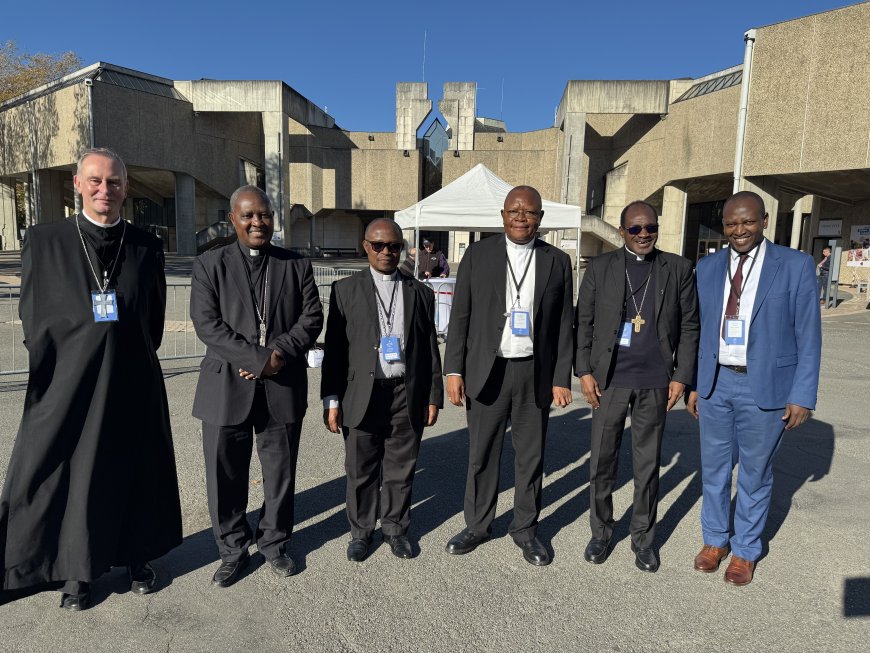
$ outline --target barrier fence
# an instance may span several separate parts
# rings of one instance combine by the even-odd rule
[[[173,360],[199,357],[205,354],[205,346],[197,337],[189,314],[190,284],[168,284],[166,313],[163,338],[158,353],[159,360]],[[26,373],[28,369],[28,353],[23,344],[24,337],[18,309],[20,294],[20,286],[0,286],[0,376]],[[333,268],[313,266],[315,280],[324,311],[324,327],[329,308],[330,287],[333,281],[350,276],[360,270],[347,268]],[[445,280],[432,281],[436,295],[436,327],[439,335],[445,335],[452,295],[452,285]]]

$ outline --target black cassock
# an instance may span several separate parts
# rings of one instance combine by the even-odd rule
[[[95,323],[91,292],[98,289],[81,244],[75,217],[29,228],[22,253],[22,289],[19,309],[31,365],[23,415],[0,499],[0,561],[4,570],[2,590],[14,590],[69,580],[92,581],[110,568],[159,558],[182,541],[181,518],[177,478],[165,389],[156,351],[162,338],[166,295],[162,248],[158,239],[127,223],[122,250],[108,288],[116,290],[119,320]],[[78,217],[98,278],[118,253],[124,224],[102,229]]]

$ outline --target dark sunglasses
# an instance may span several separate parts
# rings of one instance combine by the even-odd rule
[[[659,226],[655,224],[640,226],[636,225],[629,227],[624,227],[623,230],[632,235],[638,235],[645,229],[648,234],[653,234],[657,233]]]
[[[379,253],[386,247],[391,254],[396,254],[402,251],[404,244],[401,242],[389,242],[389,243],[378,241],[366,241],[376,253]]]

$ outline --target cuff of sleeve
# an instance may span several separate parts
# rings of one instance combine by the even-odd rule
[[[444,375],[449,377],[451,376],[455,376],[462,377],[462,374],[458,373],[447,373]]]
[[[331,395],[323,398],[323,409],[326,410],[339,408],[340,403],[337,395]]]

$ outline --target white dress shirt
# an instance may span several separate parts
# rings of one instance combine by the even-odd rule
[[[726,344],[720,333],[719,344],[719,364],[726,365],[746,366],[746,355],[750,334],[750,322],[766,251],[766,238],[758,246],[748,253],[748,257],[743,266],[743,286],[739,304],[739,317],[744,320],[744,345],[730,345]],[[722,317],[724,319],[732,282],[726,274],[723,290]],[[729,248],[729,262],[731,270],[731,279],[736,272],[739,262],[740,254]]]
[[[525,244],[517,244],[505,237],[508,261],[513,270],[513,277],[509,268],[506,269],[506,293],[505,312],[509,314],[505,318],[505,323],[497,355],[504,358],[520,358],[533,355],[533,328],[534,318],[533,307],[535,283],[535,238]],[[516,308],[520,308],[529,312],[529,335],[523,336],[513,335],[511,327],[510,311]],[[528,270],[519,290],[519,301],[517,302],[517,287],[514,281],[514,275],[518,284],[522,278],[528,265]]]

